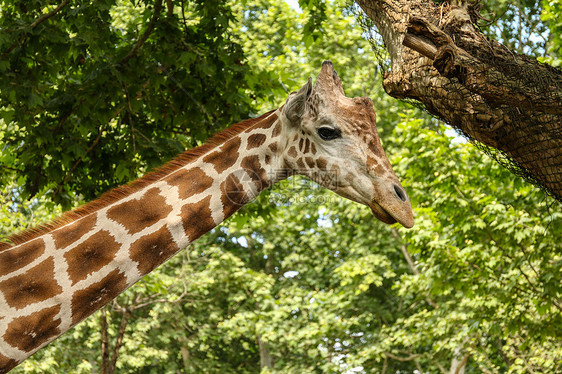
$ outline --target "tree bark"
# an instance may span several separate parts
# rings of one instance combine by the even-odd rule
[[[562,72],[523,55],[519,55],[485,36],[475,25],[478,18],[478,2],[469,2],[465,0],[447,1],[440,4],[431,0],[355,0],[374,23],[383,39],[391,60],[391,70],[385,74],[383,84],[386,92],[396,98],[418,100],[432,114],[437,116],[457,129],[471,139],[480,143],[500,162],[516,173],[539,185],[556,199],[562,202]]]
[[[270,353],[269,348],[267,342],[266,342],[262,340],[260,335],[258,335],[258,343],[260,358],[260,369],[268,368],[272,368],[273,366],[273,359]]]
[[[114,347],[110,353],[111,348],[109,332],[108,333],[109,326],[107,318],[109,311],[109,307],[105,306],[102,310],[100,316],[101,344],[101,349],[102,363],[100,371],[101,374],[113,374],[116,370],[116,366],[123,340],[125,332],[131,313],[131,309],[123,309],[121,312],[121,320]]]
[[[451,362],[451,365],[449,373],[452,374],[465,374],[466,364],[468,360],[469,356],[468,354],[462,355],[461,354],[461,349],[462,348],[458,347],[454,350],[453,354],[453,358]]]
[[[101,341],[101,349],[102,363],[101,367],[100,374],[108,374],[109,360],[109,341],[108,332],[107,313],[107,309],[106,307],[101,310],[100,319]]]
[[[182,345],[180,348],[180,352],[182,357],[182,361],[184,366],[185,371],[187,372],[190,367],[190,352],[187,348],[186,346]]]
[[[121,318],[120,326],[119,328],[116,341],[113,349],[113,353],[108,373],[111,374],[115,373],[116,369],[116,366],[125,333],[126,328],[128,324],[131,313],[131,310],[127,309],[122,313]]]

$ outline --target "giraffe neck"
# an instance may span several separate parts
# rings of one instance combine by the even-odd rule
[[[21,244],[0,250],[0,373],[6,372],[40,348],[56,338],[114,298],[173,255],[226,219],[263,190],[280,179],[273,171],[280,166],[277,141],[281,130],[277,111],[267,116],[189,162],[118,200]]]

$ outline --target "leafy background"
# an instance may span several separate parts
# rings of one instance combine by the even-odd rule
[[[384,94],[377,71],[376,58],[347,2],[299,0],[300,8],[281,0],[207,1],[100,0],[93,3],[72,0],[54,16],[33,27],[35,20],[59,6],[56,2],[32,0],[24,2],[0,1],[0,235],[7,235],[38,224],[141,175],[230,124],[277,107],[310,76],[315,76],[323,59],[332,59],[343,81],[347,96],[369,96],[374,100],[382,142],[415,207],[416,225],[411,231],[377,222],[366,208],[340,198],[302,178],[289,179],[271,189],[97,313],[14,369],[15,373],[140,373],[245,373],[264,372],[295,373],[448,373],[453,360],[466,360],[466,373],[562,372],[562,286],[562,216],[560,205],[496,164],[435,119]],[[482,29],[517,52],[526,53],[557,67],[561,61],[562,2],[558,1],[518,1],[484,0]]]

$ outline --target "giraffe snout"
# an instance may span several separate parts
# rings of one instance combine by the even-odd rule
[[[413,214],[410,201],[404,189],[398,182],[392,181],[387,181],[374,190],[376,190],[375,195],[370,205],[373,214],[380,220],[386,223],[391,224],[397,222],[407,228],[413,227],[414,223]]]

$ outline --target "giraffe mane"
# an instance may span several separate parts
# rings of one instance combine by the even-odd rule
[[[202,145],[185,151],[177,156],[173,159],[160,167],[129,183],[112,189],[104,193],[98,198],[67,212],[50,222],[34,227],[30,228],[6,238],[9,242],[0,242],[0,252],[17,245],[27,242],[101,209],[159,180],[219,146],[234,136],[239,134],[265,119],[276,110],[272,110],[258,117],[245,120],[231,126],[219,132]]]

